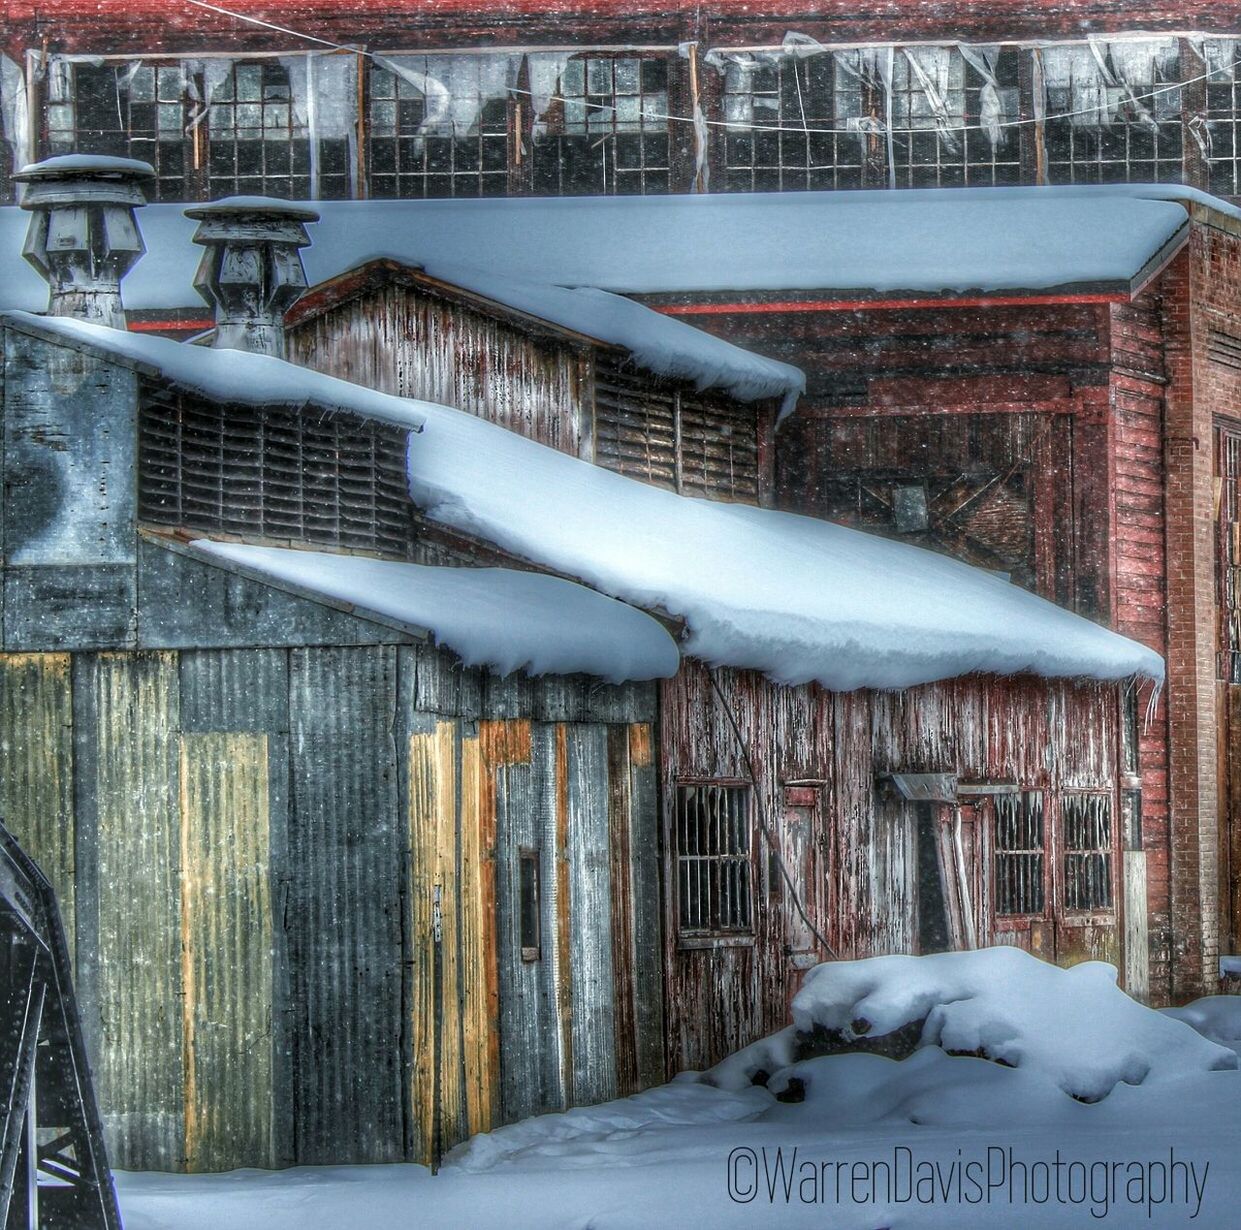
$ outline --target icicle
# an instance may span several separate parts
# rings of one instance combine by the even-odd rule
[[[1146,707],[1144,719],[1143,732],[1145,734],[1150,732],[1161,695],[1163,686],[1162,682],[1154,682],[1150,696]]]

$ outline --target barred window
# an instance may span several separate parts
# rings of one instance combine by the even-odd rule
[[[1217,642],[1217,678],[1230,683],[1241,683],[1241,489],[1241,432],[1217,427],[1215,434],[1215,464],[1217,536],[1216,576]]]
[[[503,195],[508,191],[508,88],[514,60],[505,56],[424,56],[396,56],[372,65],[369,81],[369,186],[372,197],[469,197]]]
[[[752,935],[752,843],[749,787],[713,784],[681,784],[676,787],[672,840],[676,869],[678,932],[682,938],[722,938]]]
[[[1062,819],[1061,824],[1064,855],[1064,909],[1070,912],[1110,909],[1112,905],[1112,800],[1110,795],[1099,793],[1065,793],[1061,799]]]
[[[595,377],[595,460],[599,465],[683,494],[753,503],[759,502],[761,485],[758,454],[759,408],[707,393],[701,394],[633,370],[613,355],[598,354]]]
[[[188,198],[187,169],[190,164],[188,125],[192,83],[182,63],[154,64],[143,61],[98,65],[57,60],[48,75],[47,135],[49,154],[76,152],[135,158],[148,162],[156,172],[155,199],[183,200]]]
[[[531,58],[532,94],[548,99],[534,119],[532,166],[534,193],[541,195],[623,194],[666,193],[669,189],[671,150],[668,121],[668,64],[662,57],[584,55],[561,61]]]
[[[407,559],[411,546],[413,509],[406,492],[405,467],[406,434],[401,428],[343,413],[219,403],[150,386],[143,389],[139,429],[139,516],[145,523],[366,550]]]
[[[1047,47],[1040,51],[1045,85],[1047,170],[1052,183],[1143,182],[1180,182],[1183,177],[1182,156],[1181,90],[1174,87],[1179,80],[1179,53],[1175,38]]]
[[[996,795],[994,802],[995,911],[998,916],[1042,915],[1046,903],[1044,800],[1040,791],[1025,791],[1018,793]]]

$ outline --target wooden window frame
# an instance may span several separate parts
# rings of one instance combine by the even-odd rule
[[[1037,788],[1019,790],[1013,794],[995,795],[988,800],[988,858],[990,870],[990,897],[993,926],[996,931],[1021,929],[1032,922],[1045,921],[1052,916],[1054,889],[1051,867],[1053,860],[1051,834],[1051,820],[1048,804],[1050,792]],[[999,859],[1007,853],[1038,855],[1041,859],[1041,882],[1042,904],[1040,910],[1005,913],[1000,911]],[[1025,800],[1025,796],[1039,796],[1041,811],[1041,846],[1017,849],[1000,846],[998,833],[1000,800],[1014,798]]]
[[[753,946],[756,941],[756,917],[760,902],[761,884],[757,857],[758,826],[755,821],[753,787],[749,781],[729,778],[682,778],[673,781],[666,825],[667,881],[669,887],[670,923],[679,950]],[[711,858],[734,861],[744,866],[747,873],[745,892],[747,920],[744,925],[733,928],[686,927],[682,921],[682,859],[687,858]],[[682,790],[705,789],[740,793],[743,799],[742,814],[747,827],[744,852],[711,855],[685,854],[679,840]]]
[[[1086,922],[1104,924],[1116,921],[1118,914],[1118,900],[1120,885],[1118,859],[1121,843],[1118,825],[1121,816],[1117,792],[1112,788],[1061,788],[1058,795],[1054,834],[1057,879],[1056,912],[1058,919],[1070,925]],[[1097,798],[1106,801],[1109,842],[1108,847],[1068,847],[1067,828],[1065,818],[1066,800],[1071,798]],[[1068,902],[1068,860],[1072,855],[1102,853],[1108,877],[1109,900],[1106,904],[1069,907]]]

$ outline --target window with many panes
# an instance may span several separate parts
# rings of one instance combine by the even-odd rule
[[[1232,683],[1241,683],[1241,429],[1217,427],[1215,433],[1215,472],[1217,517],[1216,604],[1218,625],[1217,642],[1217,678]],[[1231,348],[1222,340],[1218,331],[1211,330],[1207,354],[1214,360],[1217,353],[1226,358],[1235,350],[1235,365],[1241,369],[1241,338]]]
[[[1179,182],[1183,177],[1183,140],[1178,48],[1175,39],[1047,47],[1038,52],[1045,86],[1045,131],[1047,176],[1051,183],[1138,182]]]
[[[856,132],[837,132],[838,115],[858,118],[866,105],[874,106],[872,90],[864,102],[861,81],[838,65],[829,53],[801,58],[790,56],[759,58],[743,54],[727,57],[723,71],[724,155],[728,191],[776,191],[862,187],[867,142],[877,139],[860,129]]]
[[[396,56],[373,63],[369,77],[368,127],[369,193],[376,197],[468,197],[504,195],[508,188],[508,128],[510,56],[432,56]]]
[[[1011,917],[1043,915],[1046,903],[1046,833],[1043,793],[1038,791],[996,795],[994,801],[994,908],[997,916]]]
[[[1061,795],[1061,841],[1063,853],[1063,909],[1071,913],[1111,909],[1113,903],[1112,864],[1114,844],[1111,795],[1099,792],[1072,792]]]
[[[558,62],[541,111],[534,116],[531,153],[533,191],[539,195],[623,194],[664,193],[669,190],[671,147],[668,118],[668,63],[663,57],[584,55]]]
[[[753,929],[752,876],[753,861],[749,787],[742,785],[696,783],[676,785],[671,841],[676,889],[677,933],[682,940],[704,940],[751,936]]]
[[[48,77],[47,142],[50,155],[76,152],[142,159],[152,165],[156,173],[155,197],[162,200],[185,200],[190,194],[186,176],[193,150],[189,132],[191,81],[182,63],[124,62],[97,64],[59,61]]]
[[[208,194],[212,199],[242,193],[304,200],[312,195],[311,154],[306,118],[295,107],[289,68],[277,59],[235,63],[213,88],[208,113]],[[320,196],[349,196],[347,142],[338,142],[334,157],[329,153],[327,166],[320,168]]]
[[[1241,195],[1241,39],[1210,39],[1204,41],[1203,52],[1207,67],[1205,128],[1197,129],[1199,138],[1205,145],[1204,153],[1208,162],[1208,187],[1211,192],[1226,196]]]

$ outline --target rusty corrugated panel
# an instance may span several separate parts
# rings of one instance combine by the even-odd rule
[[[83,795],[92,796],[87,820],[79,826],[78,865],[89,859],[88,890],[94,899],[79,920],[97,919],[97,930],[79,934],[79,964],[91,957],[93,1030],[98,1040],[95,1073],[110,1157],[124,1169],[177,1170],[184,1165],[183,1035],[179,865],[181,856],[177,777],[178,682],[176,653],[141,653],[87,655],[75,676],[78,765],[78,815],[84,820]]]
[[[396,1161],[405,1156],[405,1052],[392,1032],[402,1016],[403,898],[407,890],[408,831],[399,812],[394,726],[396,719],[396,651],[390,647],[294,650],[290,656],[291,790],[288,841],[288,902],[282,914],[292,975],[294,1131],[299,1162]]]
[[[193,1172],[273,1165],[272,1094],[273,936],[269,883],[268,736],[254,733],[182,734],[180,745],[181,850],[180,863],[186,1125],[185,1134],[186,1168]]]
[[[72,792],[73,786],[72,699],[69,654],[0,654],[0,816],[48,877],[56,892],[72,959],[75,941],[75,830]]]

